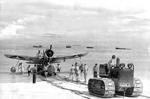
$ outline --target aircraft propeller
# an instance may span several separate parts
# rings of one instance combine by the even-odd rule
[[[47,56],[48,57],[52,57],[54,55],[54,51],[52,49],[52,45],[50,45],[50,48],[45,51],[45,53]]]

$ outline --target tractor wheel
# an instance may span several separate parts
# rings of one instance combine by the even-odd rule
[[[131,88],[127,88],[125,92],[125,95],[128,96],[132,96],[134,88],[132,86]]]
[[[93,95],[101,97],[113,97],[115,93],[115,87],[114,83],[111,79],[103,78],[97,79],[99,78],[92,78],[94,79],[89,79],[88,85],[88,89],[90,94]]]

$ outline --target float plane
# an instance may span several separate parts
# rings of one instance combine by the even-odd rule
[[[60,63],[62,61],[66,62],[64,61],[68,59],[80,58],[88,54],[86,53],[78,54],[67,56],[62,56],[54,57],[53,54],[54,56],[54,51],[52,49],[52,45],[50,45],[50,48],[45,50],[44,52],[44,49],[42,54],[40,54],[40,50],[39,49],[37,55],[33,57],[34,56],[29,56],[17,55],[13,55],[7,54],[3,55],[6,56],[8,58],[20,60],[26,61],[27,64],[33,64],[37,65],[37,70],[38,72],[42,72],[44,68],[44,66],[47,66],[49,70],[48,70],[50,74],[52,70],[50,64],[56,63]]]

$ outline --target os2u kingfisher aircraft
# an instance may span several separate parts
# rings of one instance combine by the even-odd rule
[[[40,50],[38,51],[37,56],[31,56],[15,55],[6,54],[4,55],[8,58],[20,60],[26,61],[27,64],[33,64],[37,65],[37,71],[40,75],[44,70],[44,67],[47,67],[48,74],[51,75],[54,73],[55,73],[54,66],[51,65],[54,63],[61,63],[59,62],[64,61],[64,63],[66,59],[69,59],[80,58],[88,54],[86,53],[78,54],[67,56],[62,56],[54,57],[53,54],[54,56],[54,51],[52,49],[52,45],[50,45],[50,48],[45,50],[45,52],[44,50],[41,56],[40,54]],[[11,72],[16,72],[16,68],[15,67],[11,67]]]

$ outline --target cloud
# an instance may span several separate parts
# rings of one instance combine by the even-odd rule
[[[28,15],[27,17],[20,19],[18,19],[16,23],[19,24],[25,24],[25,23],[38,20],[42,18],[45,18],[45,16],[39,15]]]
[[[26,23],[31,22],[37,21],[38,20],[42,18],[46,18],[43,16],[35,15],[31,15],[23,18],[17,19],[19,20],[13,21],[13,22],[9,24],[0,31],[0,39],[6,39],[17,38],[21,37],[30,38],[30,36],[29,35],[21,34],[22,33],[18,32],[26,28]]]
[[[141,10],[142,11],[144,10],[150,12],[149,10],[150,8],[149,4],[150,2],[149,0],[23,0],[19,1],[17,0],[13,0],[11,3],[10,0],[2,0],[3,2],[8,3],[11,5],[15,4],[26,3],[35,3],[39,2],[44,3],[48,3],[56,5],[66,6],[71,7],[75,7],[90,8],[105,8],[113,10],[122,11],[137,11]]]
[[[29,9],[21,10],[21,6],[15,6],[18,10],[15,12],[19,11],[25,13],[26,10],[29,10],[32,14],[36,12],[45,12],[41,14],[44,14],[50,17],[43,21],[45,22],[40,21],[39,23],[33,24],[27,32],[29,31],[36,35],[39,33],[37,32],[43,33],[48,32],[56,34],[58,35],[47,35],[51,37],[56,37],[62,33],[73,36],[83,35],[79,37],[87,39],[88,38],[94,39],[92,38],[95,38],[99,39],[100,38],[109,38],[106,36],[115,37],[111,39],[118,39],[120,34],[120,38],[127,38],[131,37],[147,39],[150,37],[147,31],[145,31],[146,21],[140,19],[144,18],[149,18],[144,16],[150,16],[149,11],[150,7],[148,2],[150,1],[148,0],[23,0],[18,2],[18,0],[14,0],[12,0],[17,2],[15,3],[20,3],[25,6],[22,6]],[[7,33],[9,37],[12,37],[8,34],[10,34],[14,37],[19,37],[24,35],[18,30],[26,29],[26,24],[29,22],[38,20],[41,18],[38,16],[26,16],[28,17],[18,19],[18,20],[9,25],[5,28],[3,29],[7,29],[2,31],[6,33],[6,34],[3,33],[2,32],[4,39]],[[6,30],[11,30],[12,27],[12,33],[6,32]],[[26,32],[25,36],[29,35],[32,36]],[[125,18],[123,18],[119,17],[120,15]],[[25,3],[26,1],[26,5],[24,5]],[[13,2],[8,2],[11,3]],[[38,14],[40,13],[35,13]]]
[[[24,29],[25,27],[21,25],[18,25],[13,23],[9,25],[8,26],[1,30],[0,39],[7,39],[11,38],[15,36],[19,36],[19,34],[17,34],[17,31],[21,29]]]
[[[71,7],[78,6],[86,8],[105,8],[113,10],[122,11],[130,11],[134,10],[135,11],[144,10],[148,11],[150,8],[149,4],[150,2],[149,0],[42,0],[42,3],[43,2],[47,2],[58,5],[69,6]],[[37,0],[40,2],[41,0]]]

